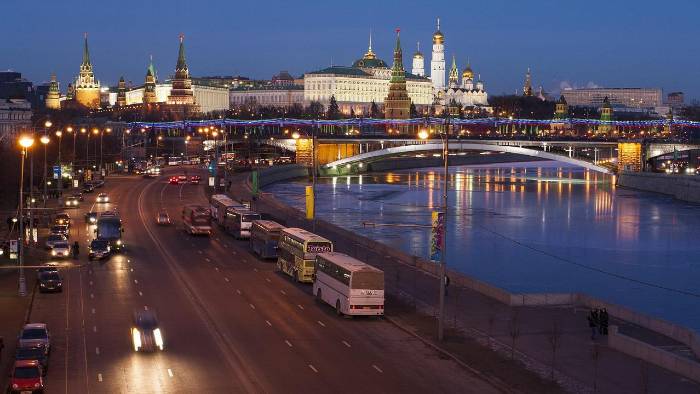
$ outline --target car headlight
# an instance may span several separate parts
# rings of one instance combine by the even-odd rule
[[[156,328],[153,332],[156,345],[161,349],[159,350],[163,350],[164,346],[163,341],[162,334],[159,328]]]
[[[54,250],[52,250],[51,253],[52,256],[56,256],[56,251]]]
[[[14,383],[15,384],[12,384],[13,389],[15,389],[19,388],[18,384]]]
[[[89,219],[91,223],[95,223],[96,221],[97,220],[93,217],[89,217],[91,218]]]
[[[46,284],[42,282],[41,284],[40,282],[40,287],[45,287],[46,285]]]
[[[116,243],[118,245],[122,245],[122,241],[121,240],[117,240]]]
[[[132,330],[132,339],[135,352],[136,351],[138,351],[141,346],[141,335],[138,329],[134,328]]]

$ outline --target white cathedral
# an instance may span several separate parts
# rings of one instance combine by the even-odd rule
[[[474,79],[474,73],[468,61],[466,67],[461,74],[461,83],[459,72],[453,56],[452,66],[450,70],[448,83],[446,83],[446,66],[444,51],[444,36],[440,29],[440,22],[438,17],[437,24],[437,30],[433,35],[433,44],[432,51],[430,80],[432,81],[436,103],[443,106],[448,105],[453,102],[459,104],[463,107],[473,107],[475,106],[484,107],[488,106],[488,95],[480,78],[476,82]],[[412,74],[420,76],[425,76],[424,64],[424,57],[418,46],[418,51],[413,55]]]

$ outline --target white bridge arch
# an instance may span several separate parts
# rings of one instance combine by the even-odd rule
[[[517,154],[549,160],[567,163],[582,167],[586,169],[603,173],[610,173],[610,169],[588,161],[550,152],[514,146],[500,145],[466,142],[450,142],[449,147],[450,151],[461,150],[471,150],[503,152]],[[413,144],[382,149],[363,153],[353,156],[331,162],[322,166],[327,169],[331,169],[346,166],[351,166],[385,157],[414,152],[439,151],[443,150],[443,142],[436,143],[429,142],[427,143]]]

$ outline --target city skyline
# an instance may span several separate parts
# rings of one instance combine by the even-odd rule
[[[135,84],[142,84],[151,54],[161,79],[175,73],[177,35],[183,32],[187,38],[189,63],[193,76],[216,75],[239,75],[266,80],[281,70],[288,70],[295,76],[331,65],[349,65],[366,50],[368,35],[372,30],[375,52],[386,61],[391,59],[394,29],[401,26],[404,45],[404,62],[408,63],[419,40],[428,66],[431,38],[437,17],[441,17],[447,58],[455,56],[461,69],[469,59],[476,72],[489,81],[492,94],[512,93],[521,88],[526,68],[532,68],[534,89],[542,85],[546,91],[554,92],[562,86],[618,86],[661,87],[666,92],[681,90],[691,99],[700,96],[700,83],[692,66],[699,56],[691,51],[678,51],[682,44],[673,38],[694,29],[682,22],[684,17],[666,9],[627,9],[622,5],[609,5],[603,13],[593,4],[567,6],[566,15],[577,15],[576,19],[567,18],[549,1],[525,5],[506,5],[502,2],[476,7],[465,14],[455,13],[457,5],[450,2],[446,8],[420,12],[410,5],[391,12],[392,4],[377,4],[369,11],[361,4],[338,15],[330,5],[315,7],[302,5],[291,11],[278,10],[273,1],[260,18],[237,17],[227,20],[223,15],[255,15],[259,6],[239,5],[235,9],[220,2],[211,2],[198,8],[205,11],[201,21],[185,17],[195,10],[183,1],[142,5],[136,10],[130,1],[124,7],[106,6],[103,13],[112,17],[89,17],[80,1],[68,1],[69,8],[52,5],[32,10],[30,5],[16,4],[16,10],[31,11],[40,24],[29,26],[12,21],[3,26],[5,36],[14,35],[26,38],[1,44],[7,59],[0,68],[17,70],[36,83],[45,82],[55,71],[63,91],[78,72],[83,32],[88,31],[96,77],[105,85],[114,86],[121,75]],[[651,21],[633,42],[619,33],[631,25],[638,29],[640,19]],[[654,47],[662,54],[676,51],[671,64],[665,56],[653,57]],[[677,19],[671,32],[663,22],[672,16]],[[74,18],[82,23],[66,24],[66,18]],[[124,27],[106,22],[115,20],[128,25]],[[152,15],[151,19],[143,20],[143,14]],[[638,60],[641,52],[645,62]],[[615,11],[628,10],[624,15]]]

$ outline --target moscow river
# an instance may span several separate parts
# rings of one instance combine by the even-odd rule
[[[447,222],[448,264],[450,268],[516,293],[581,292],[686,326],[700,332],[700,206],[682,202],[666,196],[618,188],[614,185],[614,177],[558,164],[539,162],[478,166],[450,167],[448,200],[450,207]],[[415,255],[427,258],[429,252],[431,211],[440,209],[442,202],[442,168],[430,168],[360,176],[320,178],[317,185],[317,216],[324,219]],[[305,180],[272,185],[266,189],[288,204],[303,209]],[[383,226],[366,226],[366,221]]]

